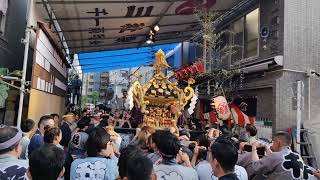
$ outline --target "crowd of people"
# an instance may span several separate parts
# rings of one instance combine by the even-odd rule
[[[219,126],[215,128],[206,128],[203,123],[204,133],[196,137],[196,141],[191,141],[190,133],[185,129],[178,133],[173,130],[158,130],[147,126],[136,129],[136,133],[128,146],[122,146],[122,136],[115,131],[114,127],[131,127],[129,113],[125,113],[122,118],[120,113],[116,112],[111,116],[95,112],[91,117],[85,109],[81,114],[74,112],[70,112],[64,115],[61,122],[59,115],[55,114],[42,116],[37,123],[30,119],[23,120],[20,129],[8,126],[0,127],[0,179],[7,180],[23,179],[36,180],[73,180],[77,179],[82,180],[92,179],[97,180],[158,180],[246,180],[250,179],[263,180],[320,179],[320,171],[306,165],[299,154],[291,150],[292,137],[286,132],[278,132],[274,134],[272,145],[256,138],[257,130],[254,126],[247,125],[243,132],[236,134],[226,125]]]

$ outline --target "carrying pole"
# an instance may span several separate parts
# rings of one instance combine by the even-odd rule
[[[25,46],[24,49],[24,53],[23,66],[21,83],[20,92],[19,107],[18,111],[17,126],[20,129],[21,122],[22,116],[23,107],[24,95],[26,79],[28,55],[29,45],[30,36],[32,27],[31,26],[30,18],[31,12],[32,0],[28,0],[28,2],[26,18],[27,23],[25,31],[25,38],[21,41],[23,42]]]

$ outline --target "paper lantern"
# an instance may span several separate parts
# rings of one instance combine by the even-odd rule
[[[226,120],[230,117],[231,113],[227,100],[223,96],[220,96],[213,98],[212,103],[212,105],[211,103],[213,110],[214,108],[217,114],[218,119],[225,120]]]

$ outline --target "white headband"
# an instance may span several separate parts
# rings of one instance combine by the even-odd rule
[[[8,148],[14,145],[22,139],[23,135],[22,131],[20,129],[15,136],[8,140],[2,143],[0,143],[0,150],[3,150]]]

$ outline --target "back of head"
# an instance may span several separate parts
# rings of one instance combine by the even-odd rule
[[[253,137],[257,135],[257,130],[255,126],[249,125],[247,127],[246,125],[246,130],[249,134],[252,138]]]
[[[148,133],[151,134],[155,133],[156,132],[155,128],[149,126],[145,126],[141,128],[141,133],[143,131]]]
[[[140,155],[141,156],[137,156],[131,159],[129,159],[127,167],[127,173],[128,180],[150,180],[152,179],[153,169],[153,164],[151,160],[148,157]]]
[[[107,125],[108,127],[108,120],[106,119],[102,119],[99,124],[100,127],[105,128],[106,128]]]
[[[234,147],[238,150],[239,150],[239,146],[240,144],[239,140],[233,137],[226,135],[222,135],[220,136],[215,140],[218,141],[227,141],[233,144]]]
[[[161,136],[162,132],[161,131],[157,131],[151,135],[152,142],[156,144],[156,146],[158,146],[161,140]]]
[[[26,133],[30,132],[34,127],[35,124],[33,120],[31,119],[26,119],[21,121],[21,125],[20,127],[23,132]]]
[[[179,136],[184,136],[184,135],[188,137],[190,139],[191,136],[189,131],[185,129],[184,129],[179,132]]]
[[[89,137],[86,144],[87,150],[87,155],[90,157],[97,157],[101,151],[102,150],[106,148],[108,143],[110,142],[110,136],[104,129],[100,128],[95,128],[89,135]]]
[[[137,156],[142,154],[142,150],[137,147],[133,145],[130,145],[125,148],[121,150],[121,154],[118,161],[118,166],[119,174],[121,178],[127,177],[127,165],[129,160]]]
[[[292,140],[292,138],[290,134],[286,132],[282,131],[277,132],[274,136],[274,138],[276,138],[281,141],[284,146],[291,146]]]
[[[59,115],[55,113],[54,113],[50,115],[52,116],[52,118],[58,117],[59,119]]]
[[[229,126],[225,124],[223,124],[223,125],[219,127],[219,129],[222,133],[223,135],[232,136],[232,132]]]
[[[51,119],[52,119],[54,118],[50,115],[45,115],[41,117],[38,123],[38,128],[40,128],[40,124],[46,124],[46,122],[50,120]]]
[[[198,146],[202,146],[207,148],[208,149],[210,145],[210,141],[206,135],[204,134],[200,134],[202,135],[199,135],[197,140],[198,144]],[[198,159],[205,160],[207,156],[207,150],[201,149],[199,149]]]
[[[71,112],[75,115],[73,116],[79,116],[81,114],[77,111],[73,111]]]
[[[82,114],[84,114],[88,112],[88,110],[89,109],[85,108],[82,110]]]
[[[55,128],[46,129],[44,135],[43,140],[44,138],[44,142],[48,144],[52,144],[55,139],[55,138],[59,136],[61,132],[60,128],[57,127],[53,127]]]
[[[23,136],[22,132],[15,128],[13,127],[11,127],[7,126],[9,127],[4,127],[0,128],[0,155],[3,154],[7,153],[13,150],[18,145],[20,141]]]
[[[75,117],[74,113],[70,112],[66,113],[63,117],[63,120],[67,122],[72,123],[75,121]]]
[[[179,151],[181,146],[179,141],[177,137],[168,131],[162,131],[158,133],[160,133],[161,139],[160,138],[158,145],[157,143],[157,147],[161,153],[163,157],[163,159],[171,159],[175,158]]]
[[[32,177],[32,180],[57,180],[60,174],[63,169],[65,159],[64,158],[64,154],[63,150],[59,148],[54,145],[46,145],[39,148],[37,149],[32,152],[29,161],[29,165],[30,173]]]
[[[213,160],[216,159],[225,173],[229,172],[233,172],[234,170],[235,165],[238,159],[238,154],[237,150],[234,146],[232,142],[226,139],[222,138],[221,139],[217,139],[212,145],[211,148],[212,158]]]
[[[77,126],[79,129],[84,129],[85,127],[90,125],[91,118],[90,120],[90,118],[85,116],[86,117],[83,117],[78,121]]]
[[[199,146],[203,146],[208,148],[210,145],[210,141],[207,136],[208,135],[202,134],[200,136],[199,134],[197,141]]]
[[[144,126],[141,130],[141,131],[138,136],[137,139],[137,145],[140,147],[145,148],[147,146],[147,142],[150,135],[152,135],[155,131],[155,129],[151,127],[147,126]]]

